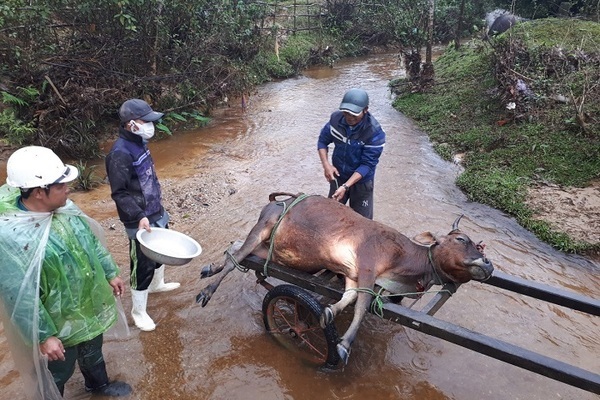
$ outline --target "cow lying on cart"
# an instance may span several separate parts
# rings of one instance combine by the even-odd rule
[[[269,203],[263,209],[257,222],[240,248],[226,258],[223,264],[204,266],[201,278],[215,277],[195,298],[204,307],[217,289],[224,277],[244,259],[251,254],[290,268],[314,274],[324,268],[345,277],[345,291],[340,301],[326,308],[321,316],[321,327],[328,326],[344,308],[356,301],[353,320],[337,345],[337,351],[341,359],[347,363],[351,346],[356,336],[360,324],[373,298],[375,284],[394,294],[412,297],[432,286],[452,282],[459,284],[471,280],[484,281],[492,275],[493,269],[492,263],[484,256],[481,246],[476,244],[458,228],[460,216],[454,223],[448,235],[435,236],[429,232],[424,232],[411,240],[394,229],[378,222],[367,219],[337,201],[320,196],[294,195],[287,193],[274,193],[269,196]],[[277,201],[277,196],[289,196],[284,201]]]

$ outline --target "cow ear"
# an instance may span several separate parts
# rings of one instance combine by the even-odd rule
[[[413,240],[415,242],[422,245],[429,246],[433,245],[437,242],[435,237],[432,233],[427,231],[420,234],[414,237]]]

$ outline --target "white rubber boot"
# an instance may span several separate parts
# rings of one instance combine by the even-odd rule
[[[164,273],[165,267],[163,266],[155,270],[153,278],[148,288],[150,293],[170,291],[180,287],[180,283],[176,282],[164,283]]]
[[[149,291],[147,290],[140,291],[131,289],[132,303],[132,309],[131,314],[136,326],[143,331],[153,331],[156,326],[154,322],[151,318],[147,313],[146,310],[148,295]]]

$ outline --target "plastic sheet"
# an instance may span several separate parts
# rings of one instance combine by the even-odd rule
[[[102,334],[119,319],[115,331],[122,336],[129,333],[121,304],[119,313],[111,288],[106,281],[118,275],[118,268],[105,246],[102,228],[69,200],[66,205],[52,212],[24,212],[16,207],[16,201],[20,193],[18,189],[5,185],[0,188],[0,255],[0,291],[1,315],[13,358],[23,380],[26,398],[55,400],[62,399],[47,367],[47,360],[40,352],[38,343],[50,336],[58,336],[67,347]]]

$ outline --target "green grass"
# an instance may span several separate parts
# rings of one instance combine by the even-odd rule
[[[399,93],[393,106],[416,121],[429,135],[435,150],[448,161],[457,153],[465,153],[465,171],[457,180],[457,184],[471,199],[494,207],[513,215],[519,223],[556,248],[566,252],[585,252],[600,245],[578,242],[564,233],[551,229],[548,223],[533,218],[533,212],[525,203],[528,186],[543,182],[566,186],[582,187],[600,176],[600,86],[597,81],[600,74],[600,24],[571,20],[542,20],[521,24],[489,45],[475,40],[457,50],[450,48],[435,62],[436,86],[424,93]],[[536,95],[525,99],[517,96],[514,101],[518,104],[518,116],[506,108],[512,83],[523,78]],[[576,122],[573,101],[562,103],[551,100],[556,93],[584,100],[582,109],[589,117],[585,129]]]
[[[548,48],[557,46],[570,51],[579,49],[585,52],[597,52],[600,47],[600,24],[590,21],[586,21],[574,19],[558,19],[550,18],[530,21],[526,24],[518,24],[510,31],[511,37],[525,40],[525,45],[529,48]],[[505,38],[510,37],[505,34]]]

